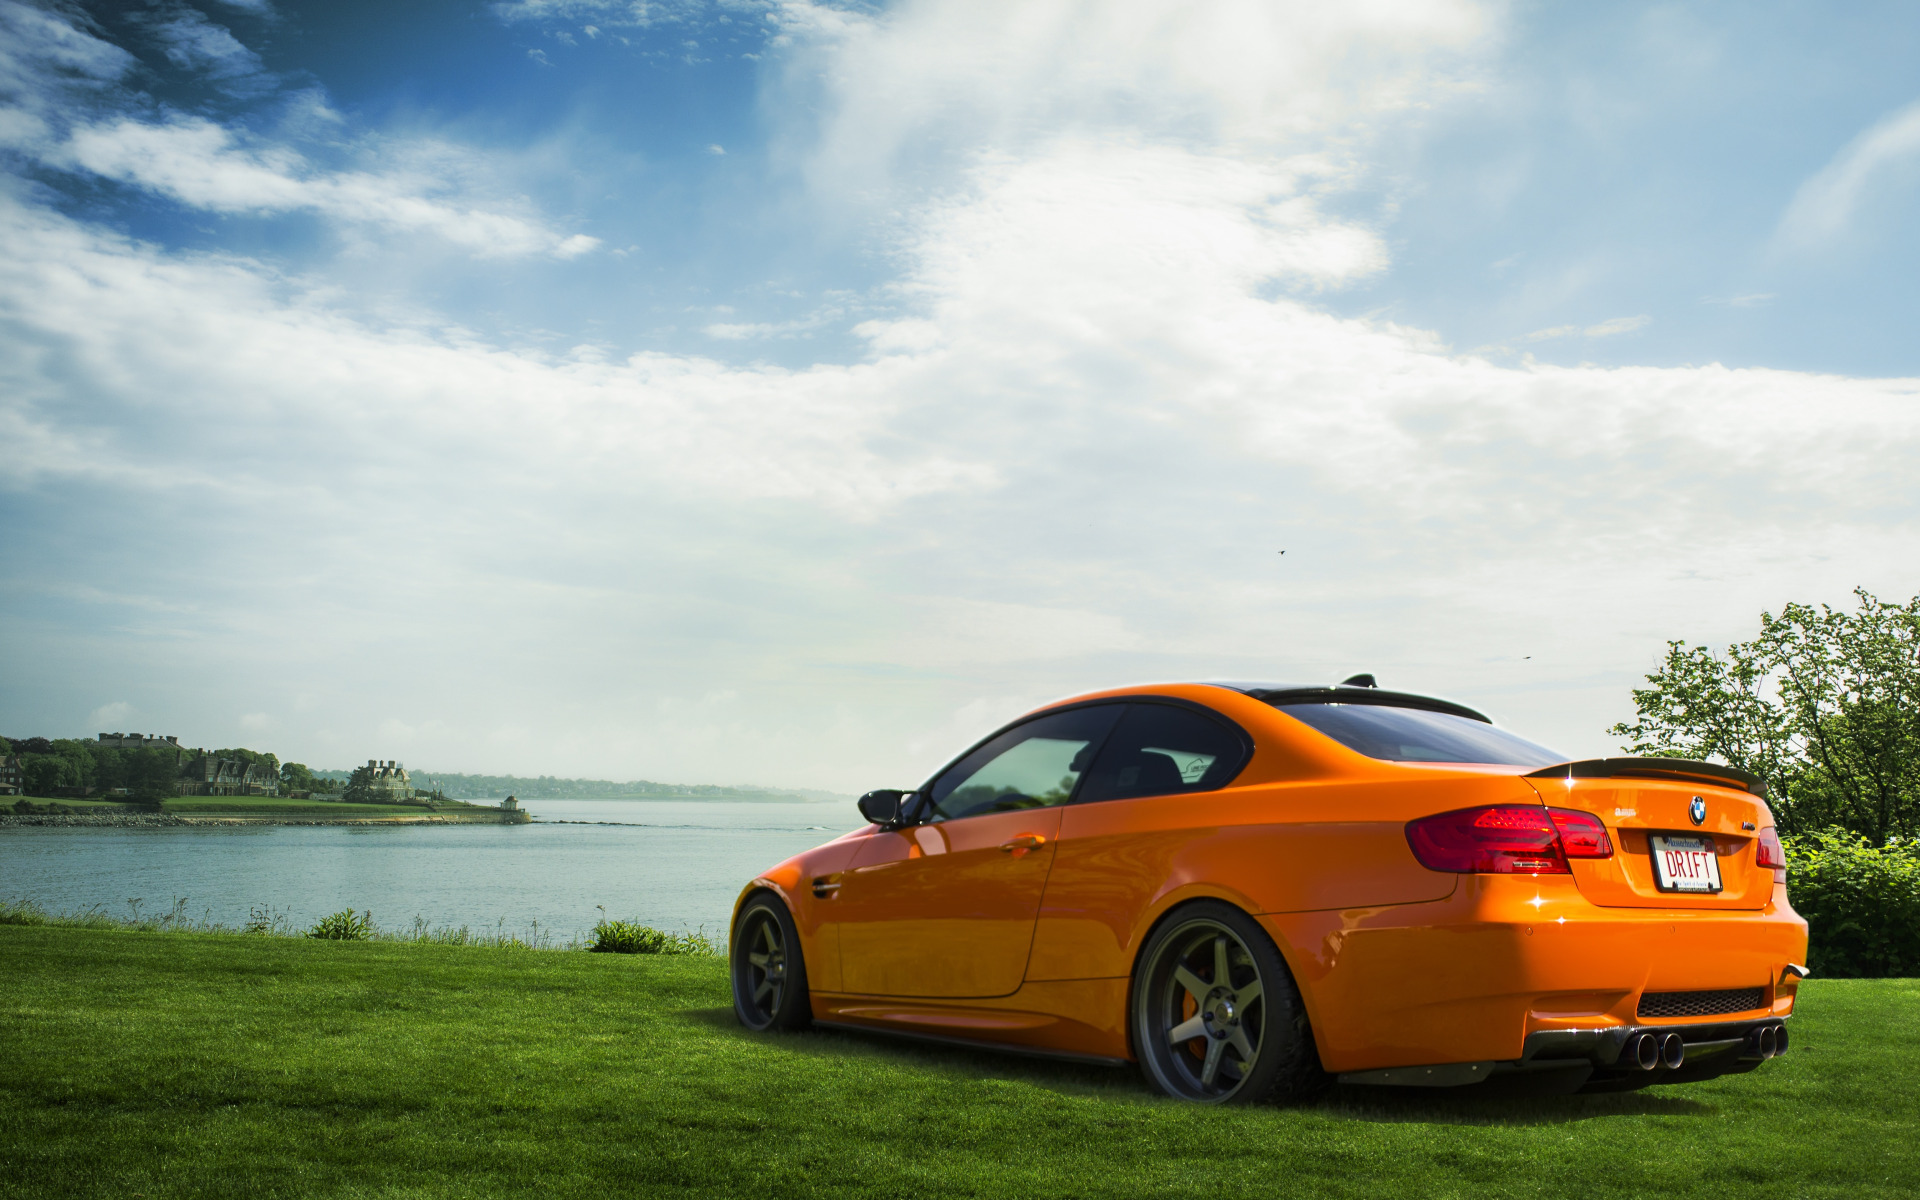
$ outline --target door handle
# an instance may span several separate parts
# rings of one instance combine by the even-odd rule
[[[1003,844],[998,848],[1003,852],[1012,853],[1040,848],[1045,845],[1047,840],[1043,835],[1033,834],[1022,834]]]

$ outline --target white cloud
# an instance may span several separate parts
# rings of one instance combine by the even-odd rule
[[[1806,250],[1828,244],[1848,232],[1856,213],[1869,191],[1899,167],[1909,167],[1920,155],[1920,100],[1887,115],[1849,142],[1829,163],[1800,186],[1783,215],[1776,231],[1776,245],[1787,249]]]
[[[244,258],[171,254],[11,196],[0,209],[0,489],[166,511],[205,544],[245,548],[247,573],[174,620],[195,664],[220,713],[290,711],[274,696],[230,698],[235,656],[311,691],[340,739],[407,738],[407,756],[441,767],[860,786],[914,780],[987,722],[1049,695],[1143,676],[1327,678],[1371,668],[1392,685],[1457,693],[1574,752],[1606,752],[1601,730],[1667,636],[1724,637],[1785,598],[1840,598],[1855,581],[1905,595],[1920,546],[1909,466],[1920,449],[1920,384],[1747,369],[1511,366],[1451,351],[1433,332],[1326,312],[1317,297],[1388,269],[1386,241],[1339,206],[1375,119],[1459,82],[1448,62],[1485,27],[1476,10],[1452,5],[1281,7],[1134,5],[981,5],[916,3],[879,17],[790,6],[782,19],[830,104],[813,174],[830,200],[861,179],[885,188],[894,313],[860,323],[868,357],[789,370],[676,353],[527,352],[437,327],[430,313],[357,316],[315,283]],[[101,142],[102,165],[207,206],[298,205],[326,176],[277,148],[179,121],[163,155],[128,149],[158,126]],[[1645,324],[1629,316],[1555,332],[1605,338]],[[901,165],[925,131],[946,139],[942,158]]]
[[[434,176],[320,170],[287,146],[256,140],[202,118],[180,116],[161,124],[125,119],[76,128],[66,143],[44,152],[50,162],[148,189],[193,207],[232,213],[316,212],[338,221],[371,224],[402,232],[431,233],[486,258],[543,254],[570,259],[595,248],[599,239],[555,230],[534,218],[452,202],[433,194],[445,186]]]
[[[613,27],[641,28],[693,19],[718,7],[756,9],[766,6],[749,0],[738,0],[733,4],[715,4],[708,0],[503,0],[490,5],[496,16],[505,22],[575,23],[588,19]]]
[[[267,733],[276,730],[279,724],[276,718],[266,713],[248,713],[238,717],[238,723],[240,728],[251,733]]]
[[[37,406],[48,379],[12,391],[0,414],[14,435],[0,481],[22,487],[53,477],[115,478],[163,487],[165,478],[222,491],[275,493],[298,472],[280,464],[258,475],[189,465],[141,466],[152,397],[175,395],[190,426],[233,419],[228,435],[244,441],[285,436],[336,451],[315,462],[315,484],[349,461],[376,481],[430,443],[460,448],[472,468],[519,480],[554,472],[592,471],[611,495],[662,477],[698,491],[749,497],[801,497],[853,513],[963,479],[984,480],[991,472],[921,457],[910,475],[888,475],[862,443],[895,404],[886,397],[899,367],[735,370],[707,360],[641,353],[617,362],[535,357],[403,329],[373,329],[288,292],[273,272],[249,262],[175,257],[10,201],[0,205],[2,315],[16,337],[60,339],[98,369],[66,383],[127,417],[120,431],[74,423],[75,411]]]
[[[116,727],[122,725],[134,715],[135,711],[132,705],[125,701],[112,701],[93,709],[88,715],[87,724],[101,732],[116,732]]]
[[[800,56],[796,79],[809,79],[826,94],[831,113],[814,160],[820,177],[859,187],[877,181],[876,172],[924,162],[929,154],[991,147],[1002,155],[1059,138],[1120,133],[1128,139],[1169,137],[1214,146],[1335,148],[1326,132],[1373,114],[1414,105],[1449,75],[1449,53],[1471,48],[1490,28],[1486,7],[1468,0],[1410,0],[1332,5],[1277,5],[1258,0],[1142,0],[1121,4],[1091,4],[1075,0],[976,0],[971,3],[913,2],[874,16],[822,5],[783,3],[778,16],[790,39],[814,52]]]
[[[1593,338],[1608,337],[1639,330],[1650,323],[1651,317],[1644,315],[1639,315],[1613,318],[1585,328],[1582,332],[1586,337]]]
[[[484,177],[486,155],[421,138],[368,141],[356,148],[343,135],[343,121],[316,89],[281,97],[280,138],[175,112],[153,121],[114,111],[134,102],[110,88],[133,64],[131,56],[58,15],[0,1],[0,100],[0,142],[59,171],[82,172],[131,185],[202,210],[253,215],[310,212],[344,225],[436,236],[481,257],[577,257],[599,246],[597,237],[556,229],[517,201],[492,200],[476,182]],[[203,70],[246,94],[275,85],[251,50],[192,10],[167,10],[151,27],[178,66]],[[336,154],[343,151],[378,160],[378,170],[331,169],[309,160],[293,143],[306,135]]]
[[[175,10],[166,20],[155,21],[151,26],[154,37],[164,46],[167,59],[180,69],[200,71],[229,90],[241,94],[253,94],[271,88],[273,84],[258,55],[235,38],[227,28],[210,22],[198,10]]]
[[[1582,336],[1588,338],[1603,338],[1635,331],[1650,324],[1651,318],[1645,315],[1612,318],[1586,327],[1570,324],[1546,328],[1524,335],[1523,340],[1529,342],[1538,342],[1572,336]]]
[[[125,50],[93,37],[56,13],[12,0],[0,0],[0,79],[0,90],[12,104],[34,104],[55,98],[73,86],[89,87],[116,81],[137,61]]]

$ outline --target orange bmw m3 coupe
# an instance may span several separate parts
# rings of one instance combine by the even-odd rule
[[[1522,1074],[1543,1090],[1623,1090],[1750,1070],[1785,1050],[1808,929],[1786,900],[1784,860],[1759,780],[1731,768],[1679,759],[1568,760],[1446,700],[1381,689],[1362,675],[1337,686],[1201,683],[1109,689],[1045,707],[993,733],[913,791],[872,791],[859,801],[867,826],[781,863],[748,883],[735,907],[729,954],[736,1015],[755,1031],[829,1025],[1138,1066],[1170,1095],[1217,1103],[1305,1097],[1329,1082],[1453,1087]]]

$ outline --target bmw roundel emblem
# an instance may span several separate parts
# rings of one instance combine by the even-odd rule
[[[1688,812],[1692,823],[1697,826],[1702,825],[1705,821],[1707,809],[1704,799],[1699,796],[1694,796],[1691,801]]]

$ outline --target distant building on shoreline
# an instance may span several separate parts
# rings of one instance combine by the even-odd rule
[[[393,760],[368,760],[367,766],[371,773],[368,785],[373,791],[385,793],[384,799],[390,802],[399,802],[413,799],[417,793],[411,785],[410,774],[400,762]]]
[[[137,733],[108,733],[102,732],[97,735],[100,747],[114,749],[160,749],[181,750],[175,735],[144,735]]]
[[[182,764],[176,786],[180,795],[277,795],[279,782],[278,774],[264,764],[250,763],[239,759],[215,757],[203,751],[199,751]]]

